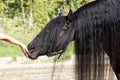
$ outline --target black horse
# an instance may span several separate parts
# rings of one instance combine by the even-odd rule
[[[60,54],[65,51],[66,48],[71,41],[75,41],[76,57],[76,71],[77,75],[76,79],[79,80],[104,80],[105,72],[104,74],[105,66],[105,59],[104,55],[106,54],[109,56],[110,64],[113,70],[116,75],[117,79],[120,80],[120,0],[96,0],[80,8],[76,11],[73,14],[72,10],[70,10],[67,16],[59,16],[50,21],[42,31],[29,43],[28,47],[29,53],[30,51],[29,58],[34,59],[38,58],[37,57],[42,55],[53,56],[57,54]]]

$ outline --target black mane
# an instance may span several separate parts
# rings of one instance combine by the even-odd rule
[[[116,61],[113,56],[118,55],[117,50],[115,50],[115,48],[117,49],[120,38],[117,37],[120,36],[120,3],[117,1],[119,0],[99,0],[92,2],[80,8],[75,12],[74,13],[74,21],[78,23],[75,23],[76,27],[77,27],[75,31],[76,31],[75,39],[76,53],[77,54],[76,58],[77,64],[76,69],[78,76],[78,80],[80,79],[81,80],[104,80],[105,75],[104,73],[105,69],[105,63],[106,59],[104,55],[105,55],[106,52],[107,54],[110,58],[110,60],[112,59],[112,60]],[[113,67],[114,66],[119,64],[112,61],[110,61],[113,64],[112,65],[114,71],[116,68]],[[91,79],[91,75],[94,78],[92,79]],[[120,71],[117,69],[118,70],[117,72],[119,72]],[[86,76],[83,75],[85,74]],[[92,75],[91,73],[92,71]],[[104,77],[102,77],[103,75]]]

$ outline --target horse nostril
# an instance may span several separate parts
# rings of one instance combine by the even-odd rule
[[[34,52],[34,49],[30,49],[29,52],[32,53]]]

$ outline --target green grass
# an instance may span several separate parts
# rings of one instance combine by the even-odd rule
[[[26,32],[28,31],[24,32],[24,27],[22,26],[14,27],[14,25],[10,26],[5,25],[7,26],[1,25],[3,27],[0,27],[0,32],[1,32],[14,38],[17,39],[17,40],[23,42],[27,47],[27,45],[34,37],[37,33],[36,29],[34,33],[34,31],[30,33],[28,33]],[[0,41],[0,57],[10,56],[13,57],[20,56],[24,56],[24,55],[20,48],[19,47],[19,46],[8,43],[4,41]]]
[[[11,44],[1,41],[0,42],[0,57],[4,57],[9,56],[14,57],[18,56],[22,56],[23,54],[19,47],[15,45]]]

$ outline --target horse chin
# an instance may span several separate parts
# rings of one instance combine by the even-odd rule
[[[47,57],[52,57],[56,55],[53,54],[47,54]]]
[[[58,53],[54,53],[56,52],[47,54],[48,57],[52,57],[60,54]]]
[[[39,56],[35,56],[29,55],[28,57],[33,60],[37,59],[38,57]]]

